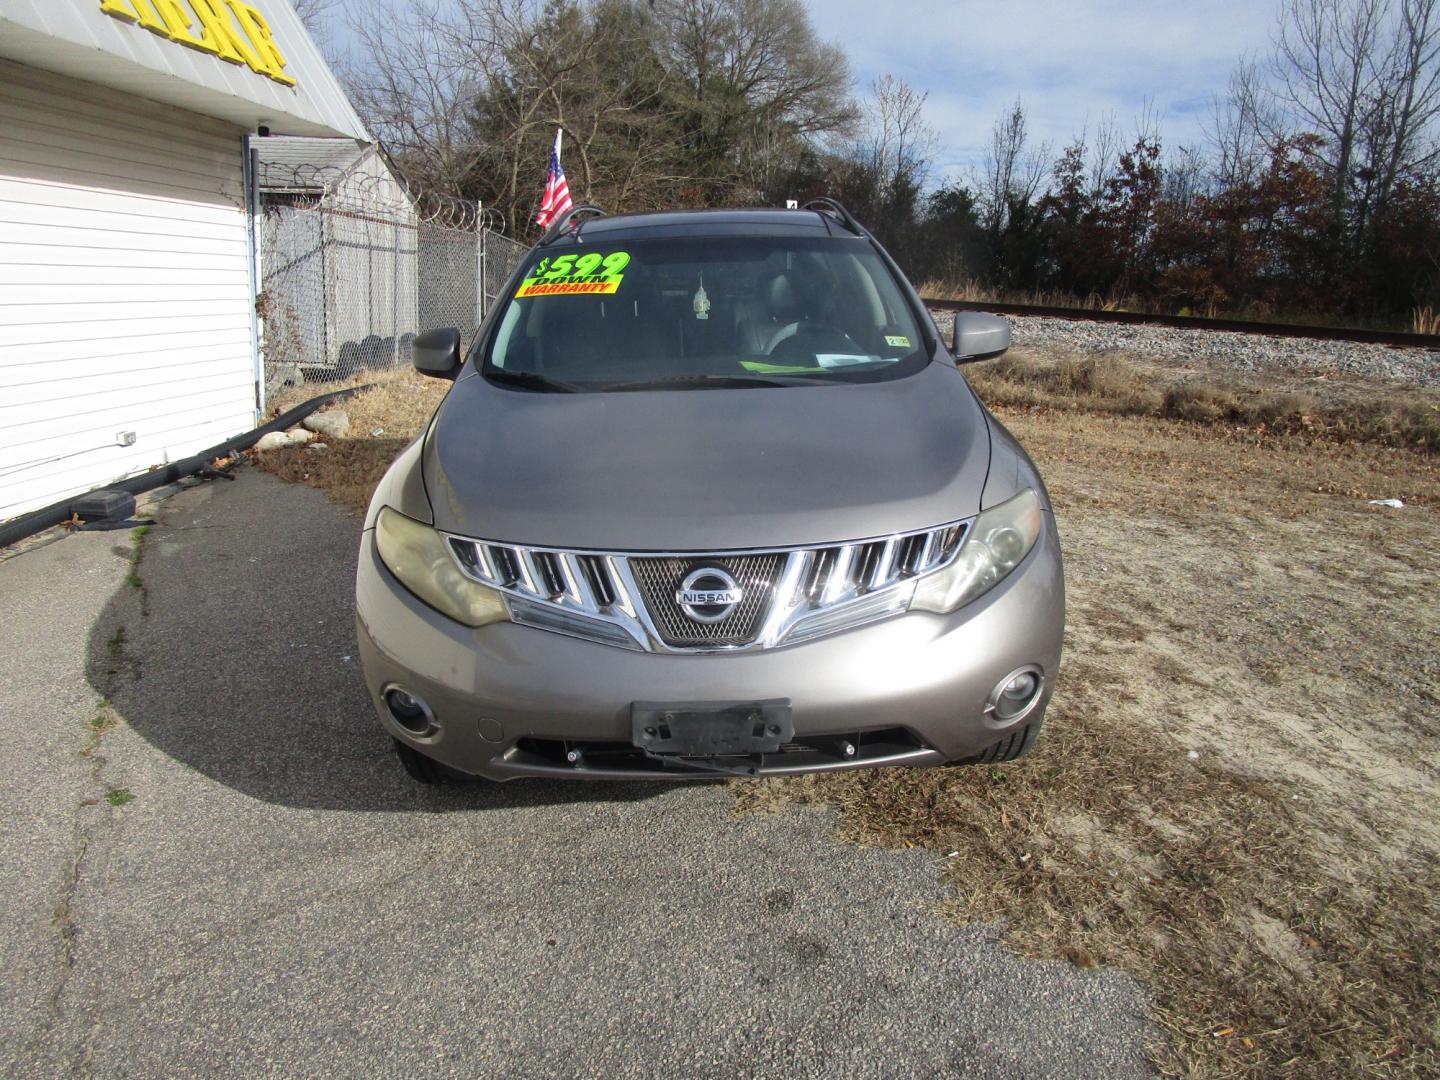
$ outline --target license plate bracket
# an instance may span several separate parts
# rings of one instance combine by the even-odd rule
[[[763,701],[716,702],[635,702],[631,704],[632,744],[649,754],[703,758],[774,753],[793,739],[794,731],[790,699],[770,699]]]

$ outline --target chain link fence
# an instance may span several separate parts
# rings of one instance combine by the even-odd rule
[[[262,290],[258,301],[267,396],[303,382],[323,382],[410,363],[410,348],[416,334],[437,327],[457,327],[467,347],[528,247],[500,234],[494,217],[475,205],[445,197],[412,195],[391,175],[324,174],[322,170],[294,170],[282,177],[269,168],[261,180],[260,254]]]

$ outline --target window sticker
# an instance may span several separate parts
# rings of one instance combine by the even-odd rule
[[[855,356],[847,354],[819,354],[815,364],[795,364],[777,363],[754,360],[741,360],[740,366],[750,372],[760,374],[785,374],[818,373],[858,364],[896,363],[901,358],[891,358],[871,356]]]
[[[819,372],[827,370],[816,365],[780,364],[761,361],[746,360],[739,362],[745,370],[755,373],[768,374],[787,374],[796,373]]]
[[[886,335],[885,340],[888,346],[902,348],[909,348],[911,345],[910,339],[906,336],[898,335]]]
[[[517,299],[521,298],[566,295],[616,294],[623,280],[623,273],[631,260],[630,254],[621,250],[610,253],[591,252],[581,255],[571,254],[543,258],[522,282],[515,295]]]
[[[870,355],[827,353],[816,354],[816,361],[821,367],[829,369],[840,368],[854,365],[883,362],[895,362],[899,358],[888,358]]]

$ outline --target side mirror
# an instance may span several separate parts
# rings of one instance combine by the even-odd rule
[[[974,312],[957,312],[955,316],[952,353],[958,363],[986,360],[1001,355],[1009,348],[1011,341],[1010,324],[1006,318],[986,313]]]
[[[411,346],[412,362],[416,371],[429,376],[452,380],[456,378],[462,366],[460,354],[460,332],[452,327],[430,330],[415,337]]]

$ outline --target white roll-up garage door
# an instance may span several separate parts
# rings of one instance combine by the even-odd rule
[[[8,61],[0,61],[0,468],[0,520],[191,454],[254,425],[255,395],[247,213],[243,187],[243,131],[225,123]]]

